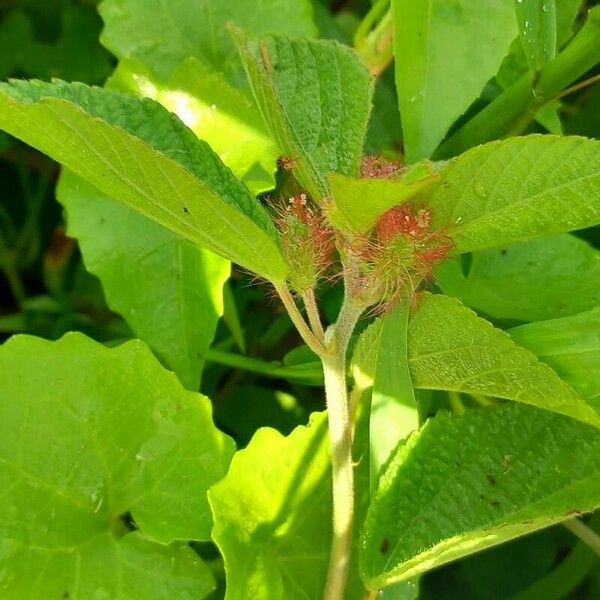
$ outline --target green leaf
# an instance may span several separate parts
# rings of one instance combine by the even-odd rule
[[[144,537],[134,532],[119,538],[108,532],[103,532],[103,526],[92,532],[88,526],[82,533],[89,536],[88,540],[76,540],[67,547],[57,546],[51,542],[47,545],[37,546],[37,534],[32,534],[31,541],[0,540],[3,559],[3,567],[0,580],[4,600],[47,600],[51,598],[66,598],[74,600],[86,600],[92,598],[104,598],[114,600],[163,600],[167,598],[193,598],[199,600],[207,596],[215,587],[214,580],[208,568],[188,546],[180,543],[167,546],[147,541]],[[62,514],[60,521],[74,527]],[[37,515],[33,511],[30,518],[35,521]]]
[[[531,68],[535,71],[539,70],[556,55],[557,37],[557,17],[555,0],[516,0],[515,2],[521,42]]]
[[[102,38],[103,43],[119,58],[135,58],[163,79],[169,77],[182,61],[192,56],[210,65],[214,70],[224,72],[232,79],[243,80],[242,70],[233,43],[225,28],[226,24],[233,22],[255,35],[262,36],[271,33],[302,37],[312,37],[317,33],[312,17],[312,6],[308,0],[258,0],[251,2],[244,0],[168,0],[104,0],[99,9],[106,25]]]
[[[183,389],[173,374],[164,370],[144,344],[134,340],[111,350],[79,334],[69,334],[55,343],[27,336],[14,336],[0,348],[0,373],[3,383],[0,397],[0,483],[4,491],[0,498],[0,509],[4,517],[0,529],[3,563],[0,585],[9,585],[10,598],[34,598],[63,597],[65,589],[71,598],[91,598],[103,589],[106,598],[173,598],[177,593],[206,594],[212,587],[211,578],[189,549],[161,546],[174,540],[209,539],[212,520],[206,496],[207,489],[224,475],[233,452],[233,443],[213,426],[209,399]],[[131,538],[124,520],[129,513],[140,531]]]
[[[594,7],[589,12],[588,17],[584,25],[566,48],[562,51],[537,74],[530,72],[526,73],[482,110],[453,133],[439,148],[434,154],[434,158],[445,158],[457,155],[476,145],[511,135],[515,135],[525,130],[538,112],[549,104],[563,90],[600,62],[600,7]]]
[[[408,578],[455,559],[594,509],[600,506],[600,437],[596,429],[567,418],[522,405],[510,404],[491,408],[470,410],[461,418],[439,413],[397,451],[382,477],[365,522],[361,547],[361,572],[368,588],[374,589],[391,582]],[[387,552],[381,551],[383,538],[387,540]]]
[[[174,116],[157,103],[78,84],[14,82],[0,85],[0,127],[51,156],[104,192],[176,233],[269,279],[280,281],[285,277],[286,269],[279,247],[278,234],[267,213],[249,191],[223,164],[206,143],[201,141]]]
[[[383,178],[356,178],[335,174],[328,175],[328,180],[333,199],[327,210],[329,220],[339,229],[360,233],[368,231],[385,211],[394,206],[406,202],[432,186],[438,176],[434,171],[433,164],[428,161],[423,161],[404,171],[399,176]]]
[[[396,0],[393,4],[395,27],[396,84],[398,92],[407,162],[411,163],[430,156],[453,124],[480,94],[486,82],[495,74],[508,51],[511,42],[517,33],[516,19],[510,1],[482,2],[478,0],[457,0],[451,3],[434,0]]]
[[[534,354],[514,343],[508,334],[494,327],[454,299],[439,295],[423,294],[409,325],[409,364],[414,387],[421,388],[480,394],[521,402],[566,415],[600,427],[600,415],[589,405],[548,366],[538,361]]]
[[[147,69],[135,61],[122,61],[108,83],[108,87],[117,91],[133,93],[139,97],[149,97],[158,102],[177,115],[199,138],[207,142],[237,177],[246,183],[253,193],[257,194],[275,187],[274,175],[278,151],[267,130],[261,115],[249,93],[231,86],[222,74],[211,69],[197,59],[191,57],[180,65],[166,83],[162,83]]]
[[[334,41],[292,40],[281,37],[271,37],[259,42],[247,40],[240,30],[232,30],[257,102],[272,134],[282,154],[291,160],[293,174],[315,200],[319,201],[329,195],[329,187],[325,175],[332,172],[348,175],[358,175],[363,146],[370,112],[373,83],[371,76],[351,49]]]
[[[594,398],[600,396],[600,340],[600,306],[591,310],[572,316],[533,323],[513,328],[508,332],[515,342],[529,349],[550,366],[566,381],[585,397]]]
[[[332,519],[331,498],[331,477],[326,413],[316,413],[311,416],[309,425],[297,427],[287,438],[272,429],[264,428],[257,431],[247,448],[236,453],[227,476],[210,490],[209,497],[215,518],[213,537],[224,557],[227,576],[227,600],[272,600],[276,598],[295,598],[305,600],[322,600],[330,552]],[[363,588],[353,559],[345,600],[363,600]],[[362,474],[356,488],[368,492],[368,461],[361,461],[357,472]],[[358,426],[357,439],[366,446],[366,427]],[[357,518],[364,516],[365,502],[359,502]],[[356,459],[363,454],[357,451]]]
[[[205,353],[212,342],[218,321],[223,312],[223,286],[229,277],[230,263],[174,234],[129,208],[113,200],[68,171],[63,171],[57,193],[58,197],[67,210],[69,234],[78,239],[87,269],[100,278],[108,305],[123,316],[138,337],[147,342],[169,368],[176,372],[182,382],[188,389],[198,390]]]
[[[427,202],[437,228],[447,227],[448,234],[453,237],[456,251],[463,252],[490,248],[547,235],[584,228],[600,223],[600,204],[597,199],[600,192],[600,142],[574,136],[566,137],[533,135],[494,142],[472,149],[448,163],[441,173],[440,183],[433,190]]]
[[[473,253],[467,273],[463,274],[459,260],[448,261],[440,265],[436,271],[436,279],[445,294],[458,298],[464,304],[498,319],[514,319],[526,321],[535,321],[565,316],[596,307],[600,302],[600,252],[574,236],[566,234],[539,239],[502,248]]]
[[[371,489],[376,487],[379,471],[399,442],[419,427],[419,417],[408,362],[408,326],[410,307],[409,302],[402,302],[389,313],[375,320],[361,335],[355,347],[351,365],[351,370],[355,383],[354,395],[362,395],[363,390],[372,387],[370,415],[370,445]]]
[[[4,79],[11,75],[21,67],[25,56],[32,42],[33,32],[33,26],[28,16],[23,11],[12,9],[4,18],[0,24],[0,79]]]

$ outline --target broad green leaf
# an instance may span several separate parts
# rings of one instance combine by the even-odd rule
[[[209,539],[212,520],[206,496],[207,489],[224,475],[233,452],[233,442],[213,426],[209,399],[183,389],[173,374],[164,370],[144,344],[134,340],[111,350],[79,334],[69,334],[55,343],[28,336],[14,336],[0,348],[0,483],[2,487],[0,539],[3,546],[0,585],[8,584],[12,598],[30,597],[35,598],[61,597],[65,589],[71,598],[92,598],[99,588],[109,598],[162,598],[195,588],[201,596],[212,588],[210,577],[191,552],[178,546],[163,547],[174,540]],[[124,520],[128,513],[141,532],[131,539]],[[161,584],[146,572],[149,563],[159,579]],[[47,586],[62,592],[51,594]],[[11,573],[20,573],[21,577],[13,579]]]
[[[463,273],[459,260],[448,261],[440,265],[436,271],[436,279],[445,294],[458,298],[463,304],[481,311],[495,318],[534,321],[566,316],[590,309],[600,304],[600,253],[585,242],[571,235],[561,235],[544,238],[496,249],[473,253],[467,273]]]
[[[210,490],[209,497],[215,519],[213,537],[224,557],[227,576],[227,600],[270,600],[282,598],[309,600],[322,600],[330,552],[332,512],[331,505],[331,478],[326,413],[312,414],[309,425],[297,427],[287,438],[272,429],[264,428],[257,431],[247,448],[236,453],[227,476]],[[353,560],[345,600],[362,600],[364,592]],[[361,463],[364,477],[358,481],[357,488],[368,493],[368,460]],[[364,514],[365,504],[360,502],[357,517],[359,522]],[[360,427],[356,438],[367,437]]]
[[[109,524],[105,523],[92,532],[84,531],[90,539],[64,547],[51,542],[46,545],[37,545],[38,536],[34,533],[26,541],[0,540],[0,549],[2,556],[0,563],[0,582],[3,600],[46,600],[50,598],[76,600],[87,600],[93,598],[104,598],[112,600],[163,600],[167,598],[191,598],[199,600],[209,595],[215,586],[214,579],[208,568],[186,544],[179,543],[166,546],[148,541],[136,532],[120,537],[102,529],[107,529]],[[36,520],[37,515],[33,512],[30,518],[42,528],[47,525]],[[71,523],[61,514],[59,519],[72,527],[79,523]]]
[[[266,129],[262,116],[249,93],[231,86],[222,73],[212,70],[197,59],[191,57],[178,67],[166,83],[162,83],[147,69],[135,61],[122,61],[108,83],[110,89],[133,93],[138,96],[152,98],[174,113],[201,139],[206,141],[238,178],[245,182],[254,194],[272,189],[275,185],[274,176],[278,152]]]
[[[413,383],[416,388],[443,390],[479,394],[512,400],[566,415],[600,427],[600,415],[589,405],[547,365],[539,362],[533,353],[515,344],[508,334],[495,328],[491,324],[460,304],[457,300],[439,295],[423,294],[409,325],[409,364]]]
[[[169,368],[176,372],[182,382],[188,389],[198,390],[205,353],[212,342],[218,321],[223,312],[223,286],[229,277],[230,263],[165,229],[126,206],[113,200],[70,172],[63,171],[56,194],[67,211],[69,234],[78,240],[87,268],[101,280],[108,305],[123,316],[138,337],[147,342]]]
[[[104,0],[99,9],[106,25],[101,41],[119,58],[135,58],[163,79],[168,78],[179,64],[190,56],[198,58],[216,70],[226,73],[230,78],[242,80],[241,67],[232,41],[225,27],[231,21],[255,35],[261,36],[273,33],[300,37],[316,35],[316,27],[312,18],[312,8],[310,0],[256,0],[252,2],[244,0],[170,0]]]
[[[293,173],[314,199],[319,201],[329,195],[329,188],[325,175],[334,172],[354,176],[358,174],[370,111],[373,82],[372,78],[353,50],[334,41],[292,40],[281,37],[270,37],[259,42],[246,39],[240,30],[233,30],[234,36],[257,102],[272,134],[282,154],[291,160]]]
[[[375,589],[387,583],[412,577],[444,563],[594,509],[600,506],[600,437],[597,430],[579,422],[523,405],[509,404],[491,408],[470,410],[462,417],[453,417],[443,412],[439,413],[404,445],[400,447],[388,465],[369,509],[363,532],[360,555],[362,576],[368,588]]]
[[[527,57],[531,69],[538,71],[556,55],[557,37],[557,23],[556,4],[555,0],[515,0],[515,4],[522,46]]]
[[[406,202],[432,186],[438,176],[435,172],[432,163],[425,161],[407,169],[397,176],[382,178],[356,178],[335,174],[328,175],[328,180],[333,200],[328,206],[328,218],[339,229],[362,233],[368,231],[385,211],[394,206]]]
[[[528,324],[511,329],[508,333],[519,344],[529,349],[549,365],[566,381],[584,396],[590,398],[600,397],[600,315],[600,307],[571,316]]]
[[[14,82],[0,85],[0,127],[51,156],[104,192],[178,234],[267,278],[278,281],[285,277],[286,269],[278,244],[278,234],[267,213],[249,191],[218,158],[206,143],[201,141],[173,115],[157,103],[78,84]]]
[[[547,235],[584,228],[600,223],[600,142],[573,136],[567,137],[533,135],[494,142],[474,148],[448,163],[442,170],[439,184],[434,188],[428,200],[435,225],[440,228],[445,227],[454,240],[456,252],[463,252],[490,248]]]
[[[398,92],[407,162],[411,163],[430,156],[444,137],[450,127],[466,110],[479,95],[485,84],[497,71],[517,31],[514,9],[510,1],[498,0],[483,2],[476,0],[457,0],[451,3],[440,0],[394,0],[393,5],[395,28],[396,83]]]
[[[453,133],[435,152],[434,158],[446,158],[461,154],[471,147],[511,135],[516,135],[525,130],[541,109],[547,106],[562,91],[600,62],[600,7],[595,7],[589,10],[587,21],[573,39],[553,60],[546,64],[538,74],[526,72],[482,110]]]

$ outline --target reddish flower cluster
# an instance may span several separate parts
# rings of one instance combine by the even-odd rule
[[[309,205],[306,194],[302,193],[292,197],[283,207],[278,207],[275,221],[282,235],[284,253],[290,267],[289,282],[293,290],[301,293],[316,286],[318,281],[332,264],[334,252],[334,238],[333,231],[321,212]]]
[[[401,167],[399,163],[379,156],[371,155],[366,155],[362,157],[361,166],[361,173],[362,177],[375,178],[386,177],[400,170]]]
[[[369,239],[360,239],[355,241],[354,252],[358,254],[361,265],[360,279],[356,282],[358,293],[365,296],[373,295],[376,303],[376,311],[385,310],[402,297],[413,294],[423,279],[430,277],[437,263],[446,258],[453,246],[451,238],[443,232],[439,232],[431,230],[431,215],[428,209],[414,210],[412,206],[405,204],[388,209],[378,220]]]

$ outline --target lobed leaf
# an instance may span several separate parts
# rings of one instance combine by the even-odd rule
[[[454,240],[456,252],[479,250],[588,227],[600,223],[600,204],[597,200],[600,189],[600,141],[571,136],[532,135],[493,142],[472,149],[446,164],[441,173],[440,181],[431,192],[428,202],[436,226],[447,228]]]
[[[378,489],[369,509],[363,531],[360,556],[362,576],[368,588],[373,590],[392,582],[409,578],[455,559],[594,509],[600,506],[600,437],[596,429],[570,419],[523,405],[507,404],[490,408],[469,410],[462,418],[439,413],[405,444],[399,447],[380,480]]]
[[[291,161],[293,174],[317,202],[329,195],[329,188],[325,175],[332,172],[350,175],[358,174],[370,111],[373,82],[371,76],[351,49],[335,41],[292,40],[281,37],[270,37],[259,42],[247,40],[239,30],[233,30],[233,34],[259,107],[282,154]]]
[[[457,300],[439,295],[423,294],[409,325],[409,364],[414,387],[472,393],[512,400],[566,415],[596,426],[600,426],[600,415],[588,404],[548,366],[538,361],[534,354],[514,343],[508,334],[495,328],[491,324],[460,304]]]
[[[208,488],[224,475],[233,452],[233,442],[213,426],[209,399],[183,389],[174,376],[162,369],[149,350],[137,340],[110,350],[80,334],[69,334],[55,343],[28,336],[14,336],[0,348],[0,374],[3,384],[0,394],[0,482],[4,491],[0,499],[3,520],[0,529],[4,568],[0,574],[0,585],[12,598],[93,597],[100,590],[110,598],[162,598],[184,593],[206,595],[213,587],[212,578],[191,550],[181,545],[163,546],[175,540],[209,539],[212,520],[206,496]],[[140,531],[129,535],[126,522],[128,513]]]
[[[496,73],[517,32],[516,20],[511,2],[496,0],[485,2],[478,0],[457,0],[451,3],[438,0],[423,0],[417,3],[410,0],[397,0],[392,4],[395,27],[394,45],[396,78],[407,162],[412,163],[431,155],[456,119],[461,116],[479,95],[487,81]]]
[[[285,277],[286,269],[279,247],[278,234],[267,213],[249,191],[218,158],[206,143],[202,142],[173,115],[157,103],[78,84],[30,82],[15,82],[0,85],[0,127],[50,155],[99,189],[176,233],[269,279],[279,281]]]

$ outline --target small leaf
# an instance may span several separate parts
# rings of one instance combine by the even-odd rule
[[[333,199],[327,210],[329,220],[339,229],[360,233],[368,231],[375,223],[379,216],[392,207],[406,202],[432,186],[438,176],[433,169],[434,164],[424,161],[407,169],[397,176],[382,178],[354,178],[336,174],[328,175],[328,181]]]
[[[373,82],[368,72],[351,49],[334,41],[291,40],[281,37],[271,37],[259,42],[247,40],[239,30],[232,30],[233,34],[259,107],[282,154],[290,160],[294,174],[315,200],[319,201],[329,195],[329,187],[324,175],[333,172],[354,176],[358,174],[370,111]]]
[[[600,142],[573,136],[566,137],[533,135],[489,143],[472,149],[447,164],[440,174],[440,181],[432,191],[428,203],[436,227],[448,227],[448,232],[454,239],[456,252],[464,252],[490,248],[547,235],[580,229],[600,223]]]
[[[382,477],[376,495],[371,504],[363,530],[360,561],[363,578],[369,589],[412,577],[444,563],[594,509],[600,506],[600,437],[596,429],[570,419],[523,405],[508,404],[491,408],[469,410],[464,417],[453,417],[443,412],[439,413],[405,444],[398,449]],[[388,551],[382,554],[380,547],[382,538],[389,540]]]
[[[267,213],[249,191],[218,158],[206,143],[202,142],[173,115],[157,103],[78,84],[30,82],[14,82],[0,85],[0,127],[50,155],[106,194],[119,200],[174,232],[271,280],[280,281],[285,277],[286,269],[279,247],[278,234]]]
[[[218,321],[223,312],[223,286],[230,274],[230,263],[159,226],[128,207],[106,196],[80,178],[64,170],[57,191],[57,196],[67,211],[69,234],[78,239],[87,269],[99,277],[109,306],[122,315],[138,337],[144,340],[164,362],[166,366],[176,372],[185,387],[192,390],[198,390],[205,353],[212,342]]]
[[[180,546],[163,547],[174,540],[209,539],[212,519],[206,496],[207,489],[224,475],[233,452],[233,443],[213,426],[209,399],[183,389],[173,374],[166,372],[143,343],[134,340],[111,350],[78,334],[69,334],[55,343],[27,336],[14,336],[0,348],[0,373],[3,383],[0,397],[0,482],[4,491],[0,498],[0,509],[5,517],[0,525],[0,534],[4,547],[0,584],[11,590],[10,598],[33,598],[64,597],[65,589],[70,597],[92,598],[101,589],[109,598],[163,598],[185,593],[205,595],[213,586],[210,575],[190,550]],[[139,528],[140,534],[127,534],[127,513]],[[44,576],[44,589],[38,587],[41,564],[53,574]]]
[[[407,161],[411,163],[430,156],[453,124],[480,94],[487,81],[495,74],[517,33],[516,19],[510,1],[483,2],[476,0],[457,0],[451,3],[435,0],[396,0],[393,4],[395,31],[396,78]]]
[[[600,415],[546,365],[538,361],[534,354],[514,343],[508,335],[460,304],[457,300],[439,295],[423,294],[409,325],[409,363],[414,386],[420,388],[472,393],[508,399],[566,415],[600,427]]]
[[[448,261],[440,265],[436,271],[436,279],[445,294],[458,298],[464,304],[498,319],[514,319],[526,321],[542,320],[570,315],[597,306],[600,302],[600,252],[574,236],[566,234],[557,235],[496,249],[473,253],[467,273],[463,274],[459,260]]]
[[[307,0],[258,0],[249,3],[245,0],[171,0],[167,2],[160,0],[104,0],[99,8],[105,24],[102,42],[119,58],[135,58],[163,79],[168,78],[177,67],[188,57],[195,57],[237,81],[243,81],[243,72],[232,41],[225,28],[227,23],[233,22],[255,35],[262,36],[271,33],[302,37],[314,36],[317,32],[312,16],[312,4]]]
[[[600,306],[591,310],[567,317],[528,324],[511,329],[508,332],[515,342],[530,350],[551,367],[566,381],[584,396],[590,398],[600,397],[600,329]]]
[[[531,68],[535,71],[539,70],[556,55],[557,37],[557,20],[555,0],[515,0],[515,4],[520,33],[521,42]]]

